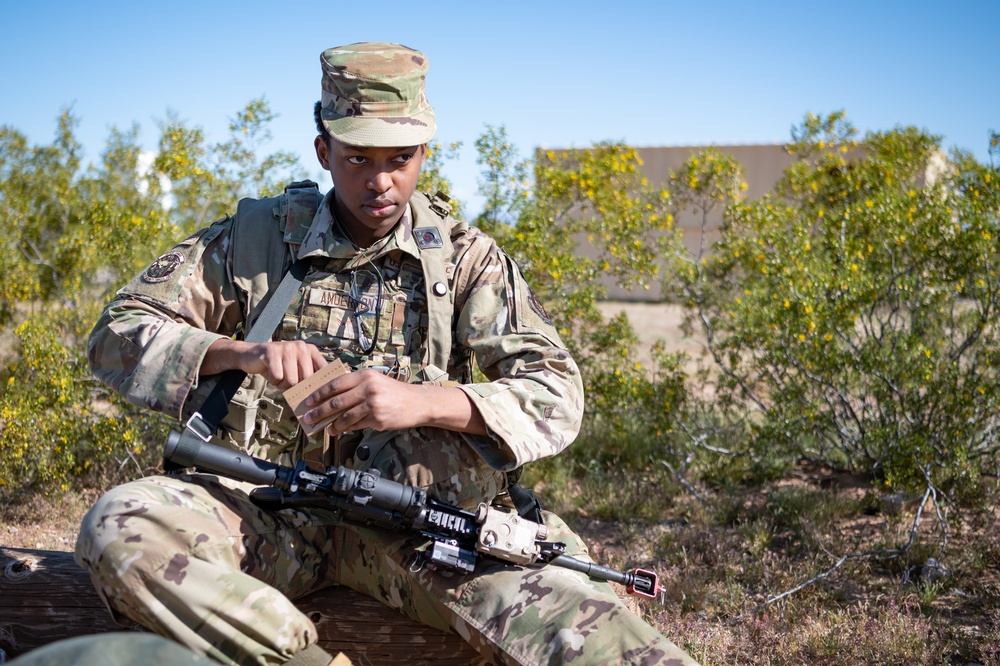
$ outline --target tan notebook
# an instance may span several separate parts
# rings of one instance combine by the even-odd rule
[[[325,383],[339,376],[350,372],[350,368],[337,358],[306,379],[286,390],[283,395],[296,416],[306,434],[310,435],[323,429],[340,414],[335,414],[322,421],[309,425],[301,422],[301,418],[311,407],[305,404],[305,400],[308,396]]]

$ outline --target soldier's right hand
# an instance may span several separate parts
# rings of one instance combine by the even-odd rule
[[[201,375],[212,375],[232,369],[240,369],[249,374],[260,374],[270,383],[283,390],[296,384],[326,365],[326,361],[316,346],[300,341],[272,341],[254,344],[236,340],[222,339],[215,342],[210,346],[202,363],[200,371]]]

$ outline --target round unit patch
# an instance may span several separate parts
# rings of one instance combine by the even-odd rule
[[[148,267],[141,275],[141,280],[151,283],[156,283],[166,281],[172,276],[179,266],[185,262],[184,255],[176,251],[171,251],[161,256]]]

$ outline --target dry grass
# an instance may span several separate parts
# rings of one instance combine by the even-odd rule
[[[73,551],[80,522],[83,516],[99,495],[100,490],[74,490],[61,496],[48,497],[34,496],[8,501],[0,511],[0,546],[30,549]]]
[[[660,573],[664,589],[660,599],[637,604],[639,611],[664,634],[705,664],[997,664],[1000,657],[1000,534],[1000,520],[988,509],[955,524],[944,560],[951,575],[933,583],[921,577],[921,565],[938,550],[938,524],[927,515],[920,523],[917,540],[907,558],[851,560],[828,576],[774,604],[761,604],[831,568],[843,554],[906,544],[914,513],[883,514],[879,494],[862,479],[798,469],[796,474],[766,484],[723,491],[700,488],[703,505],[661,475],[651,474],[644,489],[649,502],[659,501],[660,517],[655,521],[625,521],[622,514],[606,518],[609,501],[627,507],[634,501],[624,483],[607,483],[602,497],[594,497],[594,479],[562,496],[553,504],[588,541],[596,555],[609,566],[650,568]]]
[[[915,505],[899,513],[889,511],[881,492],[866,479],[815,469],[798,469],[786,477],[755,486],[724,489],[697,488],[704,505],[661,470],[653,470],[636,484],[635,477],[596,479],[591,469],[582,479],[556,467],[556,482],[538,486],[551,502],[588,539],[603,561],[619,566],[642,566],[660,571],[665,589],[660,601],[642,606],[649,621],[705,664],[1000,664],[1000,523],[996,515],[997,487],[975,507],[966,507],[950,517],[948,546],[943,559],[951,575],[934,583],[921,578],[921,566],[940,549],[940,529],[930,510],[923,515],[914,545],[905,558],[851,560],[821,580],[780,601],[757,609],[761,604],[830,569],[845,554],[903,546],[910,536]],[[703,341],[680,332],[680,307],[645,303],[607,302],[600,305],[606,317],[625,311],[646,351],[657,339],[696,360],[703,350]]]

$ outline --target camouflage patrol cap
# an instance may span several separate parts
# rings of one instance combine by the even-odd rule
[[[358,43],[325,50],[321,55],[322,78],[321,121],[334,138],[349,145],[373,147],[394,147],[420,145],[429,142],[436,130],[435,114],[425,98],[424,86],[428,67],[426,57],[420,52],[398,44],[386,43]]]

